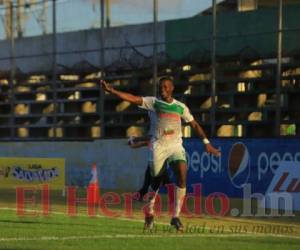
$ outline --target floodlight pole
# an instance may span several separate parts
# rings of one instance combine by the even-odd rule
[[[153,0],[153,95],[156,96],[157,96],[157,83],[158,71],[158,67],[157,62],[158,64],[157,53],[157,30],[158,24],[157,26],[158,16],[158,2],[157,0]]]
[[[11,92],[10,96],[11,100],[11,104],[10,127],[10,134],[11,138],[15,138],[15,129],[14,124],[15,126],[14,117],[14,102],[15,98],[14,94],[14,90],[15,72],[16,65],[15,58],[15,46],[14,27],[14,6],[12,0],[9,4],[10,18],[10,27],[9,25],[10,33],[10,68],[11,66],[10,73],[10,86]]]
[[[105,2],[106,8],[106,27],[109,28],[111,24],[111,9],[110,0],[106,0]]]
[[[283,18],[283,2],[282,0],[278,0],[278,23],[277,44],[277,67],[276,88],[276,117],[275,134],[276,136],[280,136],[281,111],[281,84],[282,64],[282,38]]]
[[[53,120],[53,127],[52,125],[53,131],[53,136],[54,140],[56,138],[57,118],[58,107],[57,98],[57,29],[56,24],[57,26],[56,17],[56,0],[52,0],[52,81],[53,97],[55,110]]]
[[[105,58],[105,11],[105,0],[100,0],[100,21],[101,25],[100,30],[100,63],[101,77],[102,79],[105,75],[104,76]],[[105,96],[105,92],[101,87],[100,90],[100,104],[99,102],[100,108],[100,119],[101,132],[100,137],[105,137],[105,123],[104,114]]]
[[[212,0],[212,12],[213,10],[212,17],[212,30],[211,49],[212,47],[211,56],[211,108],[210,117],[211,131],[211,135],[209,136],[215,136],[216,128],[216,119],[215,121],[216,105],[215,99],[216,93],[216,44],[217,24],[217,9],[216,0]]]

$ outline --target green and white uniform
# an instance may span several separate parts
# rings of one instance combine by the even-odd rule
[[[177,161],[186,161],[185,151],[182,145],[182,127],[181,118],[186,122],[190,122],[194,120],[194,118],[185,104],[173,99],[174,100],[170,103],[165,102],[155,97],[143,97],[143,103],[141,107],[150,111],[154,112],[156,116],[156,124],[154,133],[152,136],[152,156],[151,158],[153,162],[152,175],[156,176],[160,175],[165,161],[168,160],[168,162]]]

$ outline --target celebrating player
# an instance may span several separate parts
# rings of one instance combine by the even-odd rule
[[[163,171],[164,162],[167,160],[174,167],[177,178],[175,202],[175,210],[172,218],[170,224],[175,227],[178,231],[183,231],[183,226],[179,218],[182,205],[186,192],[186,185],[187,167],[185,151],[182,145],[181,120],[182,119],[192,127],[198,137],[201,138],[205,146],[206,151],[216,156],[220,156],[220,151],[212,146],[205,133],[202,128],[194,118],[186,105],[173,98],[174,85],[172,79],[168,77],[162,77],[159,82],[159,94],[160,98],[152,97],[143,97],[132,95],[132,94],[116,90],[110,85],[104,81],[100,81],[102,88],[106,91],[124,100],[148,110],[155,112],[157,121],[156,123],[155,132],[151,139],[152,143],[152,160],[151,173],[152,177],[151,185],[153,190],[157,192],[158,187],[161,181],[160,177]],[[149,205],[149,209],[145,216],[145,227],[151,228],[153,226],[154,218],[154,211],[155,195]]]

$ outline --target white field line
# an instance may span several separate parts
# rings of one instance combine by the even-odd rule
[[[128,221],[135,222],[144,223],[144,220],[131,218],[117,217],[110,217],[97,214],[95,216],[91,216],[91,217],[102,218],[108,218],[117,220]],[[67,212],[60,212],[50,211],[49,213],[51,217],[51,214],[62,215],[67,215]],[[0,210],[17,211],[17,209],[15,208],[4,207],[0,207]],[[87,214],[79,213],[78,213],[73,217],[89,217]],[[36,210],[26,209],[26,212],[41,212],[43,211]],[[168,223],[164,223],[160,222],[162,223],[155,223],[158,224],[165,225],[169,225]]]
[[[113,239],[125,239],[132,238],[130,239],[143,238],[143,239],[150,238],[207,238],[228,238],[235,237],[233,238],[240,237],[251,237],[255,238],[260,237],[264,237],[267,235],[248,234],[222,234],[218,233],[214,234],[181,234],[177,233],[173,234],[156,234],[151,234],[109,234],[90,236],[80,236],[76,235],[72,236],[66,236],[62,237],[54,236],[29,237],[18,237],[4,238],[0,238],[0,242],[6,242],[29,241],[71,241],[78,240]],[[294,239],[300,240],[300,237],[296,236],[279,236],[279,238],[283,238]],[[277,238],[278,238],[278,235],[272,235]]]
[[[107,218],[119,220],[124,221],[128,221],[135,222],[144,223],[144,220],[140,219],[121,217],[122,216],[114,217],[110,217],[99,214],[94,215],[96,216],[92,216],[90,217],[101,218]],[[250,221],[253,223],[255,222],[260,225],[283,226],[287,226],[287,223],[281,223],[270,221],[271,222],[265,221]],[[246,217],[244,222],[242,218],[228,220],[227,218],[224,218],[224,222],[230,222],[234,221],[235,222],[246,223],[251,220],[247,219]],[[61,212],[49,211],[50,216],[52,215],[50,214],[63,215],[67,216],[67,212]],[[6,207],[0,207],[0,210],[17,211],[17,209],[16,208]],[[75,213],[77,214],[73,216],[75,217],[89,217],[89,215],[82,213]],[[43,213],[41,212],[43,211],[39,210],[26,209],[26,212],[30,212]],[[154,222],[159,225],[169,225],[169,223],[159,222]],[[289,225],[297,228],[300,227],[300,225],[292,224]],[[205,219],[214,219],[214,217],[202,217]],[[218,221],[223,219],[219,217],[215,217],[218,218]]]
[[[156,238],[167,237],[184,237],[188,238],[189,237],[193,238],[198,237],[225,237],[223,238],[230,237],[235,237],[239,236],[244,237],[273,237],[293,239],[300,239],[300,236],[294,235],[277,234],[253,232],[233,233],[230,230],[222,229],[222,232],[225,232],[225,234],[219,232],[198,234],[191,233],[183,234],[166,234],[168,233],[158,235],[154,233],[152,234],[124,234],[110,235],[88,236],[69,236],[63,237],[49,236],[33,238],[22,238],[24,237],[15,238],[0,238],[0,241],[10,241],[10,239],[13,241],[23,240],[27,241],[50,240],[62,240],[83,239],[91,239],[114,238],[134,238],[136,237],[141,238],[158,237]],[[111,217],[111,219],[126,221],[136,222],[140,223],[144,223],[144,220],[119,217]],[[4,207],[0,207],[0,210],[16,211],[15,208]],[[169,223],[159,222],[155,222],[156,225],[170,225]],[[64,215],[66,213],[61,212],[51,212],[51,214]],[[85,217],[88,216],[80,213],[75,216],[78,217]],[[94,217],[103,218],[108,218],[107,216],[97,215]],[[38,210],[34,210],[26,209],[27,212],[38,212]],[[204,227],[209,230],[214,228],[206,226]],[[267,225],[273,225],[272,223]],[[285,224],[279,224],[282,225],[287,225]]]

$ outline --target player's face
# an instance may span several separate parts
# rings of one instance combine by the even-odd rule
[[[159,86],[159,94],[162,99],[165,100],[166,100],[173,96],[172,95],[174,88],[173,83],[169,80],[165,80],[161,82]]]

